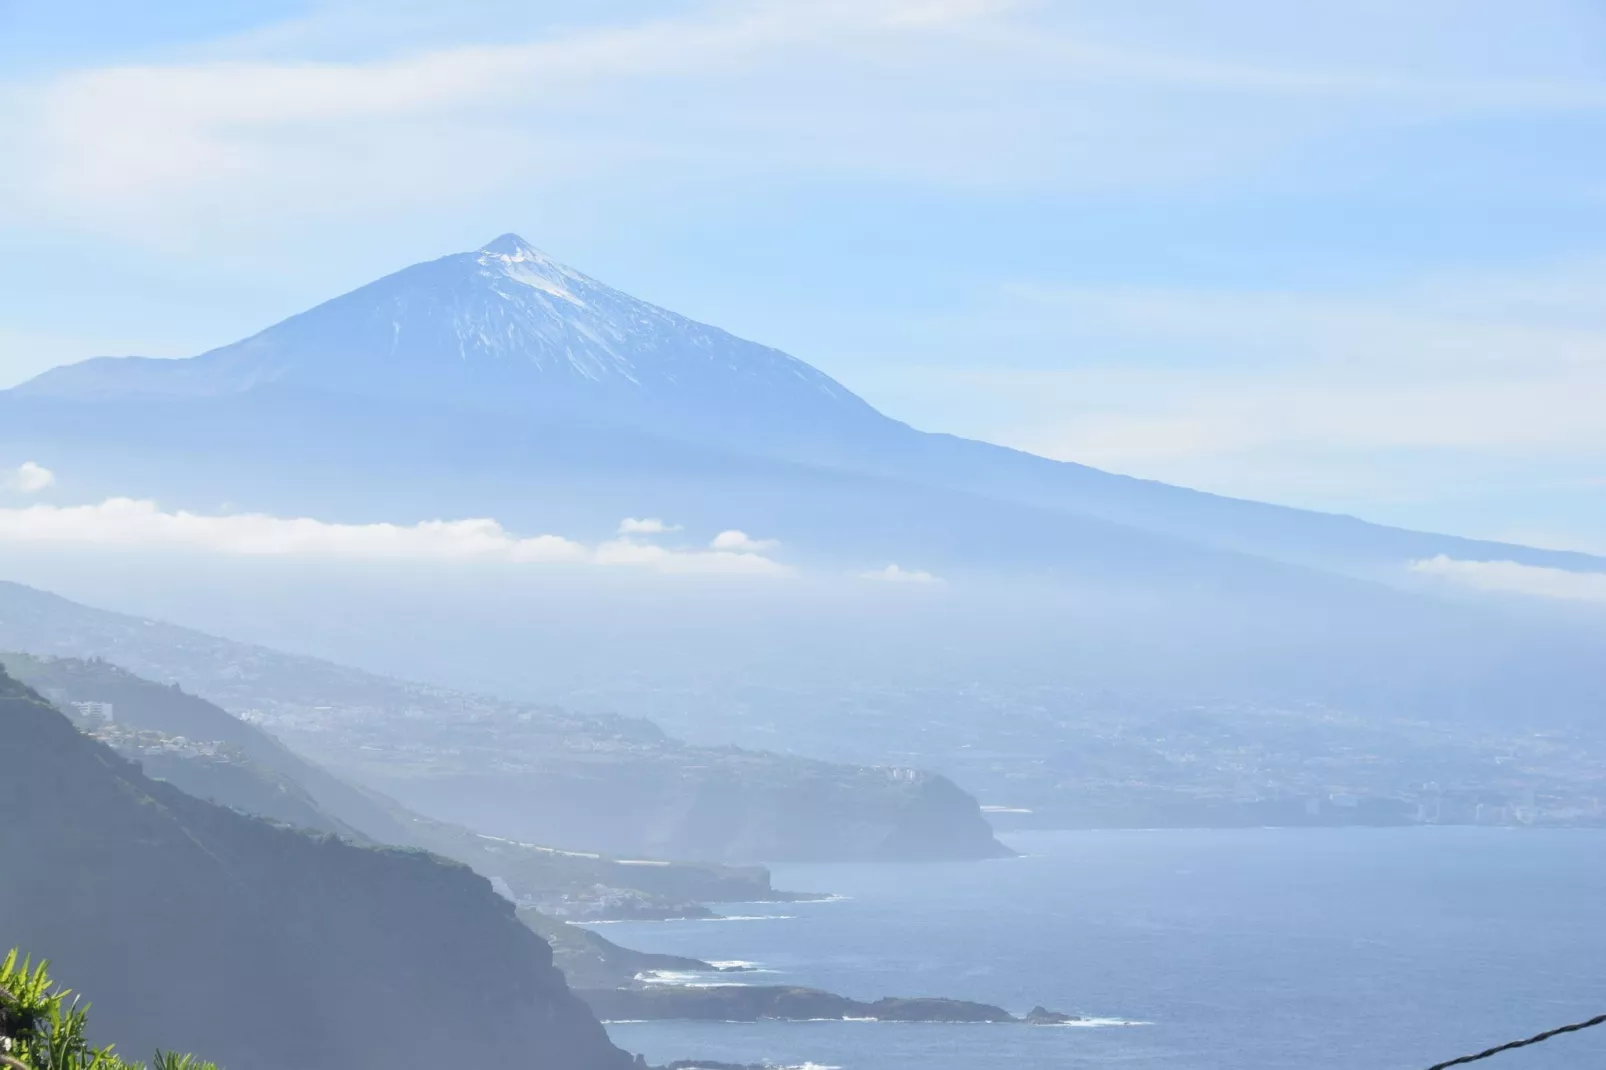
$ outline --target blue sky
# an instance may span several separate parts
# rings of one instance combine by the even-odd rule
[[[1606,551],[1606,14],[1598,4],[1466,0],[1156,3],[908,0],[550,5],[503,2],[123,3],[0,0],[0,137],[14,152],[0,176],[0,385],[93,353],[190,356],[401,266],[517,231],[562,260],[634,294],[796,353],[904,420],[1143,476],[1425,528]]]

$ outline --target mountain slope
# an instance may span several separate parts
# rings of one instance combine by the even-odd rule
[[[84,459],[84,468],[118,464],[107,445],[145,453],[164,438],[177,437],[162,459],[171,479],[113,491],[184,498],[194,491],[235,501],[274,481],[274,469],[300,461],[281,430],[295,424],[336,468],[349,457],[368,481],[404,485],[417,467],[387,464],[388,456],[415,434],[438,435],[459,423],[472,441],[487,409],[515,416],[521,429],[546,428],[545,441],[492,445],[458,458],[459,465],[496,465],[521,472],[554,464],[561,471],[538,483],[563,503],[607,495],[610,482],[641,497],[646,473],[678,492],[677,514],[736,524],[756,484],[818,486],[817,476],[754,462],[778,460],[1113,524],[1222,549],[1399,583],[1409,561],[1439,555],[1596,571],[1606,569],[1601,558],[1390,529],[1349,518],[1247,502],[1120,476],[946,435],[921,433],[882,415],[840,384],[793,357],[635,299],[553,260],[513,234],[482,247],[407,268],[227,346],[184,361],[105,357],[53,370],[0,396],[0,450]],[[851,480],[810,509],[851,514],[864,504]],[[511,497],[480,494],[477,511],[506,519]],[[981,537],[959,547],[958,561],[982,556]],[[570,464],[586,470],[586,486],[561,477]],[[1014,547],[993,542],[991,560],[1010,560]],[[225,457],[236,485],[224,486],[215,465]],[[673,443],[711,446],[730,455],[674,449]],[[193,457],[201,442],[223,458]],[[371,418],[352,412],[352,399],[363,399]],[[302,485],[302,501],[317,500],[319,488]],[[396,506],[396,496],[378,495],[373,505]],[[597,511],[581,508],[579,518],[597,524]]]
[[[364,848],[275,826],[204,802],[143,776],[135,766],[82,735],[37,696],[0,674],[0,856],[14,861],[0,885],[0,928],[16,943],[49,950],[55,968],[94,995],[97,1029],[132,1052],[164,1044],[203,1050],[231,1070],[384,1070],[418,1063],[422,1053],[451,1051],[459,1063],[573,1070],[622,1070],[632,1064],[568,991],[545,943],[524,927],[484,880],[462,867],[413,852]]]

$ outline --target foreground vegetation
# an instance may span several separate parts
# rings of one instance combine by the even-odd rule
[[[69,990],[58,986],[49,978],[45,961],[34,965],[13,948],[0,963],[0,1065],[16,1070],[144,1070],[146,1064],[129,1062],[112,1053],[112,1047],[93,1048],[86,1036],[88,1008]],[[149,1070],[219,1070],[215,1063],[199,1061],[191,1055],[157,1051]]]

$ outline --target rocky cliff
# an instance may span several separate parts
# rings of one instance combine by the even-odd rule
[[[515,918],[513,908],[469,869],[418,852],[363,847],[266,823],[199,800],[144,776],[135,765],[87,737],[35,694],[0,673],[0,931],[7,941],[42,950],[95,1003],[95,1027],[128,1051],[150,1050],[159,1044],[203,1051],[232,1070],[384,1070],[429,1063],[449,1051],[454,1064],[572,1070],[620,1070],[631,1065],[553,967],[550,947]]]

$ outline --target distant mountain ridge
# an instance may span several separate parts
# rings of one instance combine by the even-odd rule
[[[1009,855],[970,796],[943,776],[916,769],[887,769],[814,761],[794,755],[692,746],[670,738],[644,719],[511,702],[403,681],[88,607],[0,580],[0,647],[37,655],[104,659],[153,680],[174,681],[195,693],[148,697],[153,685],[108,671],[102,694],[149,707],[153,726],[242,745],[253,758],[300,781],[325,809],[380,842],[423,846],[468,858],[446,844],[447,830],[422,824],[328,772],[346,773],[434,817],[503,836],[575,850],[706,861],[975,859]],[[318,763],[310,764],[255,727],[235,720],[197,694],[237,713],[251,709],[271,722],[275,734]]]

